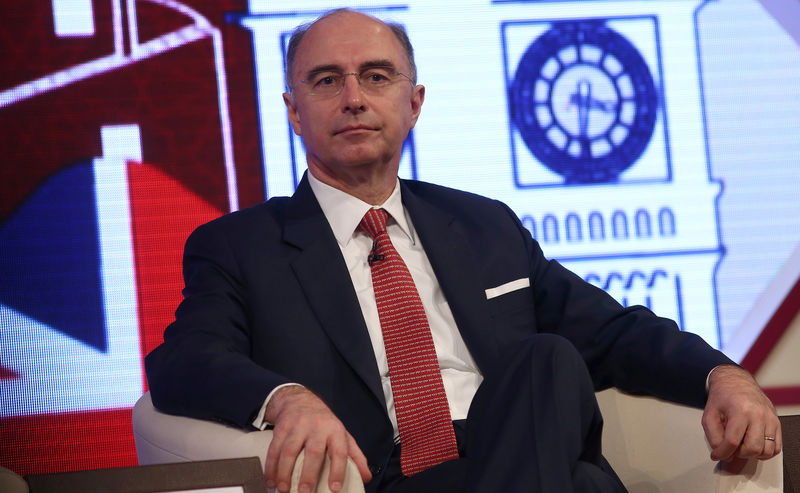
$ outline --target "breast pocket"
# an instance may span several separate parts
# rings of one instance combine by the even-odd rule
[[[494,329],[501,340],[510,341],[516,341],[536,333],[536,325],[533,292],[530,286],[518,289],[487,299],[487,303],[494,322]]]

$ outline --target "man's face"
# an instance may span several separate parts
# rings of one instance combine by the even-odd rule
[[[365,15],[349,12],[329,16],[311,27],[302,40],[295,57],[292,78],[294,85],[293,95],[283,94],[294,131],[304,139],[309,167],[335,178],[362,171],[365,166],[372,170],[396,175],[403,143],[410,129],[415,125],[424,96],[424,87],[414,86],[404,77],[377,93],[368,93],[362,90],[356,77],[346,75],[341,93],[330,97],[314,96],[312,85],[298,82],[309,79],[323,67],[342,73],[360,73],[372,64],[390,64],[395,71],[408,75],[409,66],[406,56],[398,40],[387,26]]]

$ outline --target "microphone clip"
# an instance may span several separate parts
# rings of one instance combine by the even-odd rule
[[[378,246],[377,241],[374,241],[373,244],[371,253],[367,256],[368,263],[371,267],[374,262],[381,261],[385,260],[385,254],[381,254],[377,253]]]

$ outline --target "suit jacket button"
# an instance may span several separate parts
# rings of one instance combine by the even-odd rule
[[[372,464],[368,465],[369,472],[373,475],[381,474],[382,468],[380,465],[373,465]]]

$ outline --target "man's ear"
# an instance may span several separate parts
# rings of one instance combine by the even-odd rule
[[[287,108],[287,112],[289,120],[292,126],[294,131],[298,136],[302,136],[299,114],[297,110],[297,106],[296,102],[290,93],[283,93],[283,99],[285,104]]]
[[[425,87],[422,85],[416,85],[412,91],[410,103],[412,112],[411,129],[415,126],[420,113],[422,105],[424,101],[425,91]]]

